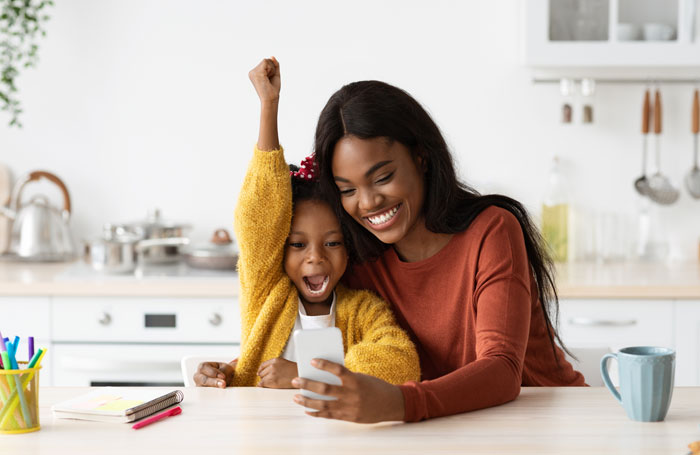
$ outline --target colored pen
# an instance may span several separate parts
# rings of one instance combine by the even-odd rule
[[[34,348],[34,338],[35,337],[32,336],[28,337],[28,360],[29,362],[33,358],[35,353]]]
[[[18,392],[20,403],[20,407],[24,420],[28,427],[32,427],[33,424],[27,401],[23,389],[19,374],[11,375],[13,376],[16,388],[14,389]],[[16,335],[11,347],[11,354],[9,358],[10,363],[13,370],[19,370],[18,364],[16,360],[16,351],[19,346],[19,337]]]
[[[180,406],[171,409],[163,412],[152,417],[150,417],[142,421],[137,423],[132,426],[133,429],[139,429],[150,424],[167,417],[174,416],[181,414],[182,410]]]
[[[7,351],[7,348],[5,343],[5,339],[0,332],[0,350],[3,351]]]

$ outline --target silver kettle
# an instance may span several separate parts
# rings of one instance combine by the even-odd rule
[[[0,207],[0,214],[4,215],[13,220],[12,225],[9,255],[22,260],[45,262],[65,261],[74,259],[76,255],[76,248],[69,227],[71,208],[70,196],[64,183],[54,174],[44,171],[34,171],[18,180],[13,190],[9,207]],[[63,194],[64,204],[62,210],[50,205],[48,199],[42,195],[36,195],[26,204],[22,205],[21,198],[22,192],[26,184],[45,178],[57,185]]]

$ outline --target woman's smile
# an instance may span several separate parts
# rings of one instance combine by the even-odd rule
[[[399,212],[403,204],[399,203],[388,209],[375,214],[365,216],[363,219],[367,221],[371,229],[376,230],[383,230],[392,226],[399,216]]]

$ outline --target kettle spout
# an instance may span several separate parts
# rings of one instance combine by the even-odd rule
[[[14,220],[16,217],[17,212],[7,207],[1,206],[0,207],[0,215],[8,218]]]

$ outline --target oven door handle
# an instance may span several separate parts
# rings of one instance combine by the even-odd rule
[[[124,371],[180,371],[180,362],[176,361],[158,361],[148,360],[140,361],[136,360],[114,359],[102,359],[90,357],[63,356],[60,360],[61,367],[75,371],[91,372]]]

